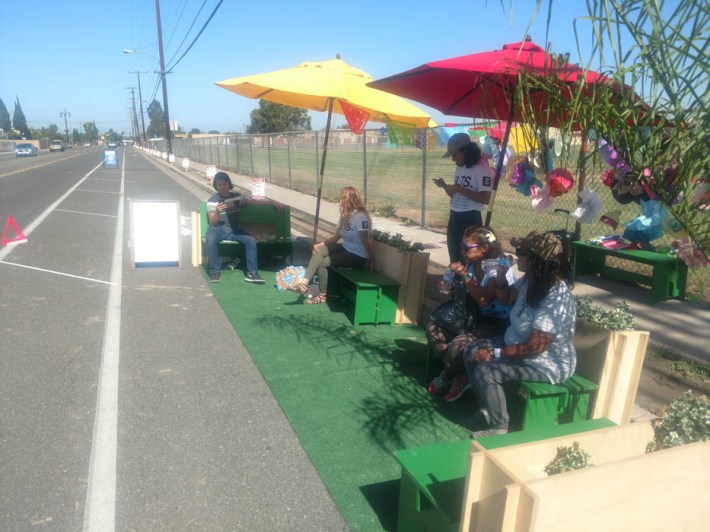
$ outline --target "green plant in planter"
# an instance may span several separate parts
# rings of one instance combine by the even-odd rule
[[[689,390],[682,396],[670,404],[661,415],[652,422],[654,430],[654,440],[647,445],[647,452],[710,439],[710,400],[705,394],[694,398]]]
[[[585,322],[604,329],[613,331],[626,330],[633,330],[636,326],[635,319],[631,313],[629,305],[625,302],[618,303],[613,310],[605,310],[592,304],[592,300],[591,296],[576,297],[577,309],[577,320],[581,322]]]
[[[404,239],[402,235],[398,233],[393,236],[390,233],[377,230],[372,230],[371,235],[374,240],[384,243],[402,251],[422,251],[424,248],[421,243],[412,243]]]
[[[557,454],[553,460],[546,466],[544,471],[548,475],[552,475],[574,470],[582,469],[593,465],[590,461],[590,454],[579,448],[579,442],[575,441],[570,447],[562,446],[557,448]]]

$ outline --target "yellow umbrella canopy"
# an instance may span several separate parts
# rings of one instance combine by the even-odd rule
[[[372,121],[415,128],[423,128],[437,125],[428,114],[399,96],[366,86],[373,79],[370,75],[346,63],[338,58],[320,62],[304,62],[295,67],[261,74],[239,77],[217,82],[216,85],[243,96],[310,110],[328,112],[317,191],[317,197],[313,237],[313,241],[317,242],[317,237],[322,186],[332,112],[344,115],[352,132],[361,133],[366,123]]]
[[[392,121],[406,125],[423,128],[429,126],[431,118],[427,113],[400,97],[380,90],[371,88],[365,85],[373,80],[370,75],[336,58],[320,62],[304,62],[294,67],[267,73],[238,77],[217,82],[216,85],[240,95],[255,99],[262,99],[289,106],[324,112],[329,110],[329,106],[332,101],[332,111],[347,116],[351,113],[351,106],[367,113],[369,121],[387,123]]]

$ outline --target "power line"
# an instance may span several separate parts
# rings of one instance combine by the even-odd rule
[[[217,5],[195,38],[187,49],[177,61],[168,68],[171,70],[182,60],[199,38],[206,28],[209,23],[212,19],[221,5],[224,0],[219,0]]]
[[[207,0],[203,0],[202,4],[194,18],[183,39],[177,47],[175,52],[172,57],[168,60],[168,64],[174,59],[185,42],[196,22],[205,5]],[[182,11],[180,16],[182,16]],[[171,41],[169,39],[168,43]],[[171,37],[172,39],[172,34]]]

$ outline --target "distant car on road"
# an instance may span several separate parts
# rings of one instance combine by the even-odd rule
[[[27,143],[20,143],[16,145],[15,150],[16,157],[27,156],[37,156],[38,152],[37,148],[33,144]]]
[[[63,151],[65,150],[65,146],[63,141],[61,140],[52,140],[49,146],[49,150],[50,152],[57,151]]]
[[[89,142],[85,142],[83,146],[86,147],[90,147],[91,145],[91,143]]]
[[[118,147],[118,143],[115,141],[110,141],[107,143],[107,147],[112,149],[116,149]]]

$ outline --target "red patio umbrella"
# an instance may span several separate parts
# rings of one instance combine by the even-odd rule
[[[503,154],[508,143],[512,123],[522,121],[522,114],[516,106],[515,95],[522,71],[546,75],[553,74],[570,83],[570,95],[573,83],[580,78],[588,85],[608,81],[605,76],[561,60],[529,40],[507,44],[500,50],[479,53],[430,62],[410,70],[371,82],[368,85],[430,106],[448,115],[504,120],[507,124],[502,144]],[[543,91],[525,94],[525,104],[538,122],[554,127],[565,122],[566,116],[556,116],[548,111],[547,96]],[[499,157],[494,184],[494,195],[502,170],[504,157]],[[493,195],[488,210],[485,223],[489,225],[494,199]]]

